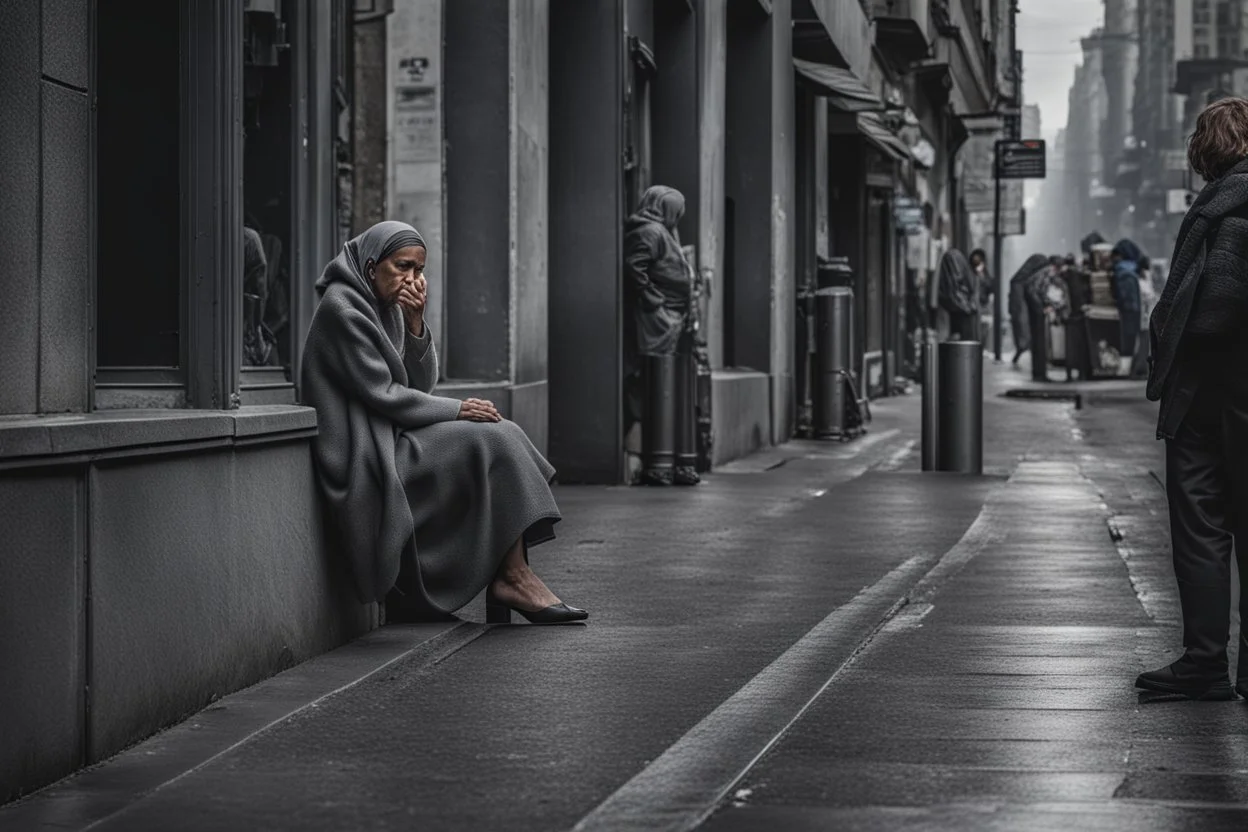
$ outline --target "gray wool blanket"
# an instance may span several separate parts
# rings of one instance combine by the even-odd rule
[[[367,261],[376,261],[396,223],[384,223],[348,243],[316,284],[320,300],[307,335],[302,368],[303,397],[318,412],[318,434],[313,449],[316,470],[341,546],[350,560],[361,602],[382,601],[403,572],[403,591],[416,605],[433,613],[449,613],[463,606],[489,584],[507,550],[522,536],[530,546],[551,538],[560,515],[549,486],[555,471],[514,422],[484,423],[457,420],[461,401],[433,394],[438,375],[437,354],[427,324],[420,338],[408,332],[399,309],[380,305],[365,274]]]

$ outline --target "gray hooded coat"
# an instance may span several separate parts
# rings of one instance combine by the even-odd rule
[[[302,370],[303,397],[318,413],[318,435],[313,448],[317,476],[342,548],[350,560],[361,602],[382,601],[404,568],[403,588],[414,607],[445,613],[461,608],[490,582],[509,547],[522,535],[530,546],[550,539],[560,515],[549,486],[555,472],[517,424],[458,421],[461,401],[432,394],[438,377],[437,354],[427,324],[421,338],[409,333],[399,307],[380,303],[367,276],[370,261],[375,264],[403,245],[424,245],[416,231],[404,223],[384,222],[347,243],[315,285],[320,299],[306,340]]]

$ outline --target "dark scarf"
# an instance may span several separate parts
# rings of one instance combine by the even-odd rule
[[[1172,257],[1168,279],[1150,320],[1150,326],[1154,342],[1152,367],[1146,393],[1149,400],[1159,401],[1173,371],[1181,339],[1187,326],[1203,270],[1209,233],[1221,218],[1248,203],[1248,159],[1239,163],[1224,176],[1207,184],[1196,199],[1182,222]]]

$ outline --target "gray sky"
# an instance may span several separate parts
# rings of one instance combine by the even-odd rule
[[[1068,92],[1073,81],[1075,68],[1083,60],[1079,39],[1103,22],[1103,3],[1099,0],[1020,0],[1020,10],[1017,19],[1017,45],[1024,53],[1024,101],[1040,105],[1043,136],[1051,140],[1059,128],[1065,126],[1067,116]]]

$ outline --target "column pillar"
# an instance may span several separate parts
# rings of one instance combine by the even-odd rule
[[[769,14],[754,0],[728,0],[728,88],[733,91],[727,102],[726,194],[732,205],[730,286],[725,287],[725,363],[768,374],[771,404],[769,440],[774,443],[790,435],[794,421],[793,390],[794,267],[794,130],[795,110],[791,36],[791,9],[789,0],[775,0]]]
[[[724,315],[724,280],[725,116],[727,96],[727,25],[726,6],[723,0],[701,0],[697,9],[698,41],[698,71],[699,197],[697,222],[698,265],[709,292],[707,331],[708,350],[712,368],[721,369],[724,365],[723,323]]]
[[[623,205],[623,73],[625,68],[623,4],[562,0],[550,0],[550,112],[549,333],[555,348],[550,354],[550,457],[564,482],[619,483],[624,476],[621,348],[623,317],[621,282]]]

